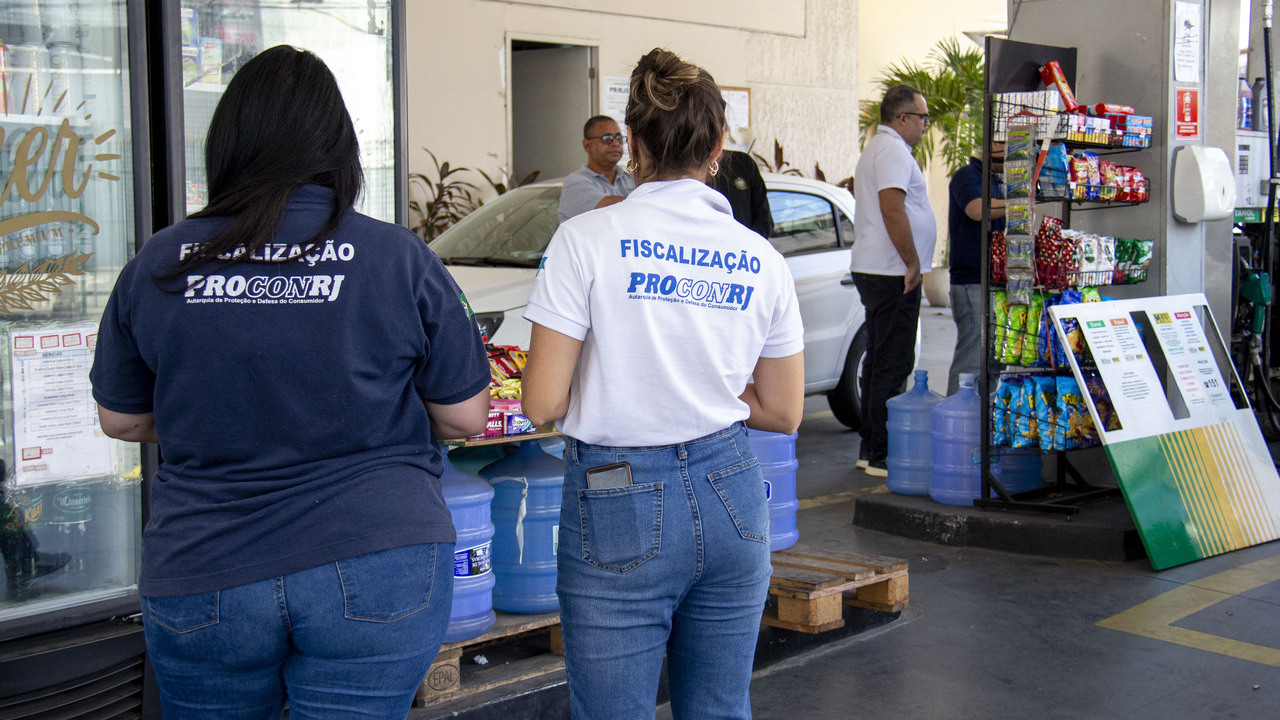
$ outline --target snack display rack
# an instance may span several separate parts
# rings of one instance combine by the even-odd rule
[[[1076,49],[987,38],[983,166],[991,167],[991,141],[1005,141],[1006,232],[990,233],[991,177],[984,172],[982,280],[983,292],[983,356],[978,386],[983,420],[981,445],[982,491],[974,505],[1073,514],[1087,500],[1118,493],[1118,487],[1091,485],[1076,468],[1067,451],[1099,444],[1082,393],[1091,393],[1098,408],[1110,406],[1101,381],[1080,387],[1063,354],[1081,349],[1062,346],[1045,305],[1098,300],[1107,285],[1145,281],[1153,240],[1090,235],[1070,229],[1071,213],[1146,203],[1152,189],[1140,169],[1111,161],[1113,155],[1145,149],[1150,143],[1151,121],[1122,106],[1099,105],[1095,114],[1080,113],[1069,87],[1075,74]],[[1056,481],[1042,487],[1018,493],[1007,492],[993,471],[993,461],[1010,453],[1055,453]],[[1052,154],[1067,158],[1054,163]]]

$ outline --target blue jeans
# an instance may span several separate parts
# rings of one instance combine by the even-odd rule
[[[577,720],[653,718],[663,658],[667,654],[671,706],[674,718],[750,718],[749,687],[757,637],[771,573],[768,533],[769,517],[761,469],[741,424],[693,441],[660,447],[611,448],[589,445],[570,438],[566,443],[566,469],[559,536],[557,593],[559,598],[572,715]],[[624,461],[631,464],[633,486],[588,491],[584,473],[588,468]]]
[[[949,291],[953,318],[957,331],[956,343],[952,361],[949,369],[946,396],[952,395],[959,389],[959,374],[964,373],[974,374],[974,391],[979,389],[978,376],[980,369],[982,346],[981,330],[982,314],[982,284],[953,285]]]
[[[287,699],[291,720],[406,717],[416,692],[443,640],[452,602],[453,543],[410,546],[354,557],[284,576],[218,591],[185,596],[141,598],[147,650],[155,670],[165,720],[203,719],[236,720],[279,718]]]

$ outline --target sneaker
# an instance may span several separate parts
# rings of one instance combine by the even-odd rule
[[[884,460],[870,461],[864,469],[865,474],[871,477],[886,478],[888,474],[887,466]]]
[[[859,457],[856,463],[856,467],[859,469],[867,469],[869,462],[869,454],[864,446],[860,451]]]

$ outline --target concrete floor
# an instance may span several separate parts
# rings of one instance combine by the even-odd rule
[[[1218,720],[1280,718],[1280,543],[1270,543],[1156,573],[1146,560],[1078,560],[930,542],[853,526],[855,505],[885,496],[884,483],[855,470],[859,438],[832,419],[823,397],[809,398],[797,445],[800,542],[811,546],[902,558],[909,562],[910,598],[898,618],[852,635],[831,631],[839,637],[757,671],[752,688],[753,715],[759,720],[879,718],[914,720],[1027,719]],[[413,718],[568,718],[563,670],[526,693],[518,710],[479,706],[415,713]],[[936,386],[944,384],[955,333],[948,309],[922,308],[922,365]],[[1046,519],[1001,511],[979,511],[1015,524],[1086,523],[1088,507],[1075,519]],[[659,705],[657,718],[671,718],[669,707]],[[940,512],[975,512],[940,506]]]
[[[799,511],[797,522],[803,544],[902,558],[909,561],[910,601],[900,618],[888,624],[817,648],[757,672],[752,688],[752,708],[759,719],[881,717],[934,719],[1005,718],[1120,718],[1133,719],[1280,718],[1280,543],[1270,543],[1156,573],[1145,559],[1109,562],[1064,559],[936,544],[852,526],[857,497],[887,492],[882,483],[854,470],[859,436],[844,429],[826,411],[825,398],[809,398],[797,446]],[[944,385],[955,333],[948,309],[922,308],[922,365],[935,383]],[[664,705],[657,717],[672,717]]]

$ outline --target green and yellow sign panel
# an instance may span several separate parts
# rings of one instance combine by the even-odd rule
[[[1068,349],[1069,360],[1153,566],[1162,569],[1280,538],[1280,478],[1228,357],[1203,294],[1187,295],[1051,307],[1055,330]]]

